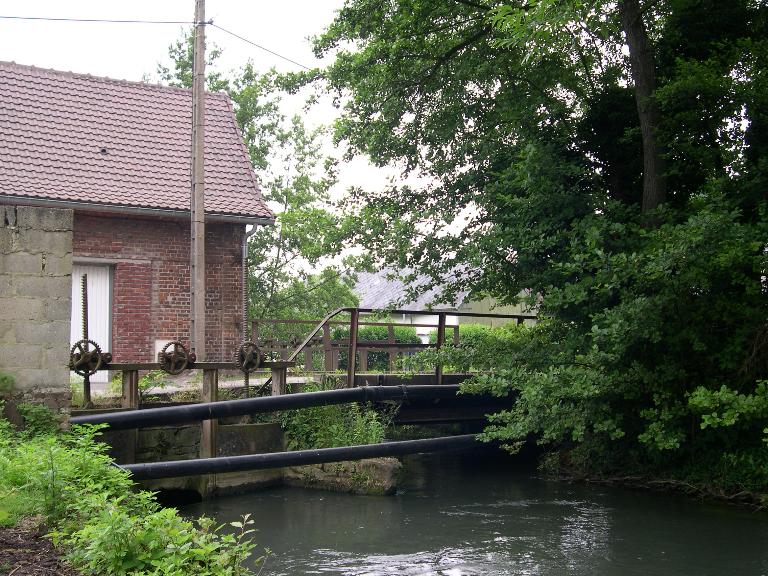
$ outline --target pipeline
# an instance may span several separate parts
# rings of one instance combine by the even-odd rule
[[[182,424],[205,420],[326,405],[359,402],[378,402],[387,400],[404,401],[410,399],[441,399],[454,398],[459,389],[459,385],[415,385],[411,386],[365,386],[354,388],[315,392],[311,392],[194,404],[179,406],[79,416],[69,419],[72,425],[93,424],[107,424],[114,430]]]
[[[131,472],[134,480],[150,479],[253,470],[361,459],[368,458],[432,452],[439,452],[466,449],[476,445],[477,441],[474,434],[427,439],[402,441],[334,448],[303,450],[297,451],[209,458],[204,459],[172,461],[124,465],[120,467]]]

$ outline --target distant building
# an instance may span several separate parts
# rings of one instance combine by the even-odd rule
[[[191,91],[0,62],[0,204],[73,209],[71,341],[81,339],[80,277],[88,275],[90,337],[119,361],[152,361],[163,344],[174,339],[189,342],[190,181]],[[205,136],[206,279],[206,340],[209,359],[229,359],[242,338],[243,245],[247,225],[271,224],[274,218],[261,195],[227,95],[212,92],[206,96]]]
[[[446,312],[446,326],[454,326],[461,324],[481,324],[489,326],[499,326],[509,323],[509,319],[485,317],[462,317],[449,314],[453,312],[470,312],[486,314],[505,314],[509,315],[520,314],[531,315],[535,313],[524,309],[521,305],[509,306],[497,306],[494,299],[486,297],[475,300],[469,291],[459,292],[454,302],[440,302],[441,288],[437,287],[428,289],[406,304],[400,304],[407,299],[409,285],[403,281],[402,276],[389,269],[374,273],[358,273],[358,277],[354,290],[360,299],[359,307],[378,309],[398,308],[408,310],[422,310],[429,309],[435,312]],[[407,324],[424,324],[437,325],[437,316],[432,314],[393,314],[391,320]],[[416,326],[417,333],[425,344],[429,339],[429,335],[435,328],[421,326]],[[428,280],[425,275],[415,281],[416,286],[426,285]]]

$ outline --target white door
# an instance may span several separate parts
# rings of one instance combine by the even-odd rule
[[[89,339],[96,342],[104,353],[112,349],[111,336],[111,267],[101,265],[88,265],[74,264],[72,276],[72,304],[70,340],[72,344],[83,338],[82,277],[87,273],[88,319],[88,333]],[[91,377],[91,382],[107,383],[108,379],[108,371],[100,371]]]

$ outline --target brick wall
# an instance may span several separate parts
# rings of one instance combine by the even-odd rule
[[[60,409],[69,405],[70,393],[68,366],[71,296],[72,252],[72,211],[55,209],[0,205],[0,370],[12,375],[15,381],[11,395],[14,400],[45,401],[51,408]],[[9,392],[0,390],[0,396]]]
[[[154,341],[178,339],[189,345],[189,222],[98,215],[75,213],[73,248],[75,259],[100,259],[114,266],[112,341],[110,348],[116,361],[154,361]],[[245,225],[208,223],[206,227],[206,335],[208,360],[229,360],[241,341],[241,246]]]

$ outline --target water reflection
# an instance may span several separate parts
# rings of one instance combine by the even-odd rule
[[[498,459],[435,457],[414,458],[407,463],[410,481],[396,497],[366,497],[286,488],[194,505],[183,510],[188,514],[205,513],[225,522],[251,512],[258,526],[257,542],[273,551],[263,574],[290,576],[309,574],[357,576],[594,575],[768,575],[768,516],[670,496],[537,480]]]

